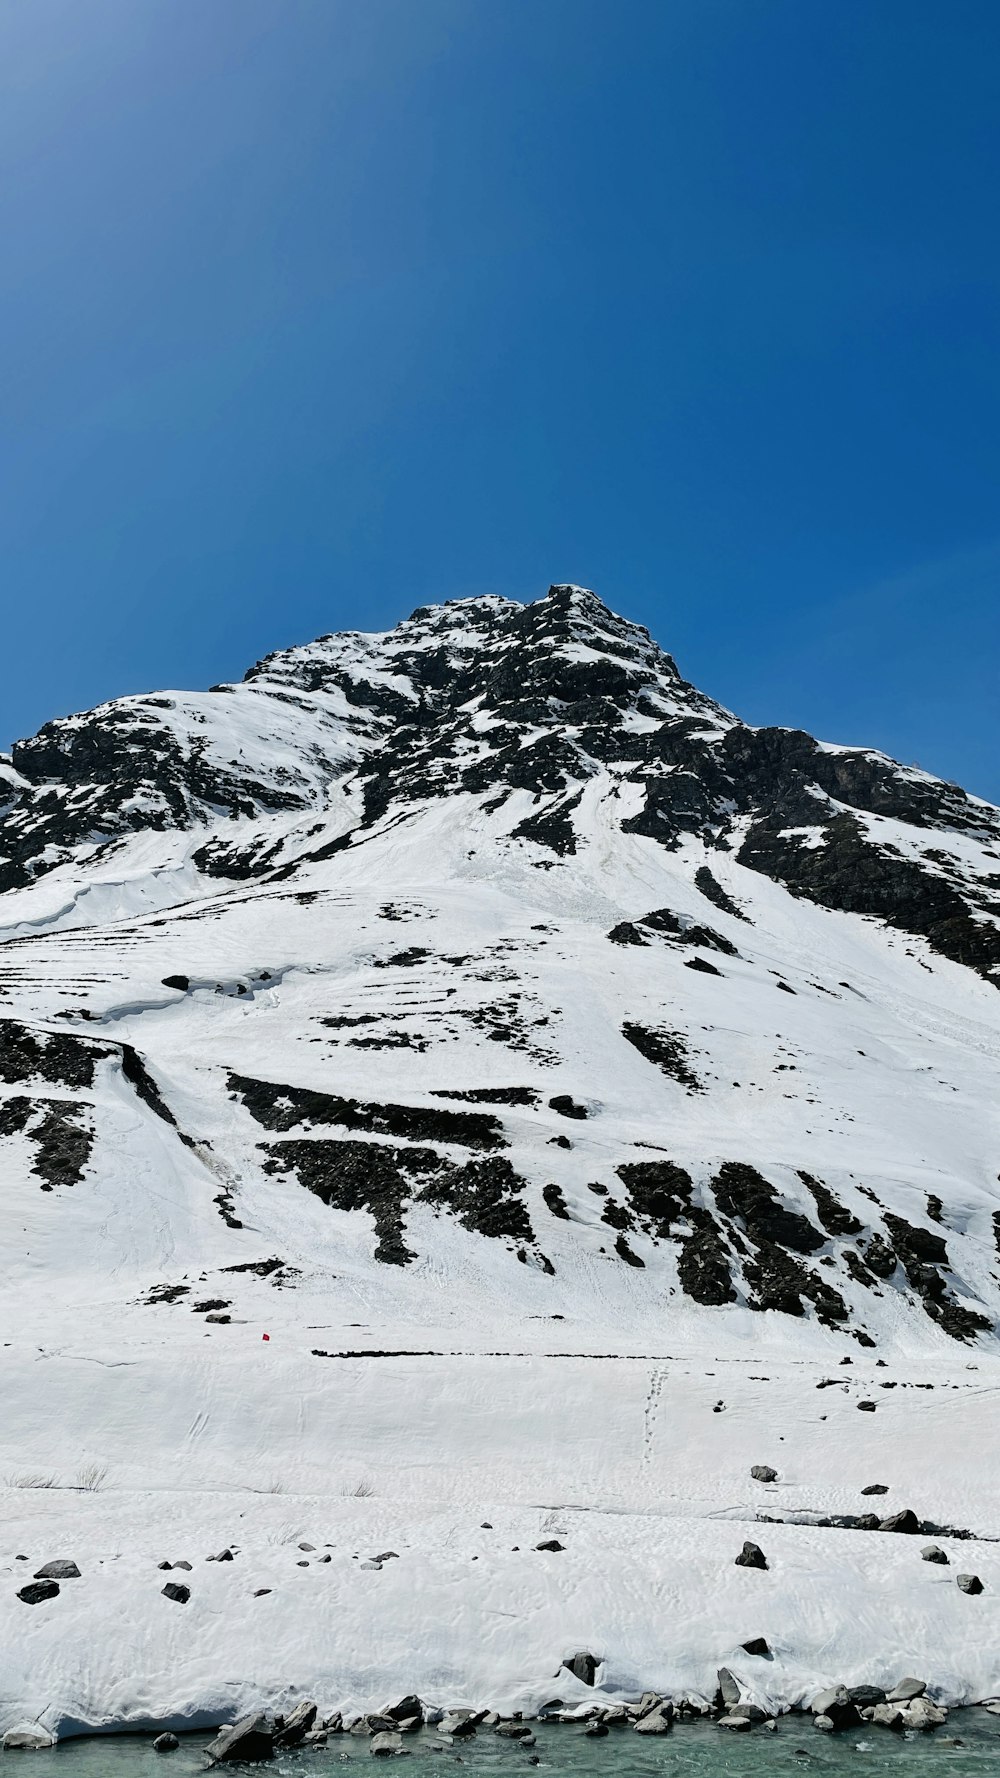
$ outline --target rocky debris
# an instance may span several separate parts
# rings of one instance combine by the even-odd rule
[[[634,1723],[634,1732],[644,1735],[662,1734],[668,1732],[672,1726],[674,1712],[672,1704],[668,1702],[658,1702]]]
[[[60,1591],[58,1583],[53,1580],[35,1580],[17,1591],[17,1597],[23,1602],[30,1605],[34,1605],[58,1596]]]
[[[263,1712],[255,1712],[222,1729],[206,1750],[206,1758],[210,1764],[237,1762],[257,1762],[271,1759],[274,1754],[274,1728]]]
[[[153,1750],[159,1753],[171,1752],[179,1748],[179,1739],[173,1732],[167,1731],[157,1736],[152,1743]]]
[[[906,1703],[925,1694],[927,1682],[913,1677],[907,1676],[900,1680],[886,1695],[886,1702],[890,1704]]]
[[[81,1572],[76,1562],[70,1559],[57,1559],[47,1563],[34,1573],[35,1580],[65,1580],[81,1577]]]
[[[763,1483],[771,1483],[777,1481],[777,1471],[769,1465],[753,1465],[750,1471],[752,1478]]]
[[[977,1595],[982,1593],[984,1589],[981,1579],[976,1574],[963,1573],[956,1576],[956,1584],[960,1591],[968,1595]]]
[[[908,1728],[924,1731],[928,1731],[943,1725],[947,1720],[948,1712],[922,1695],[908,1704],[904,1710],[905,1723]]]
[[[880,1521],[880,1530],[884,1532],[900,1533],[910,1535],[919,1533],[922,1528],[921,1522],[911,1509],[905,1509]]]
[[[414,1722],[419,1723],[424,1720],[424,1713],[422,1703],[416,1695],[410,1694],[400,1700],[397,1704],[385,1708],[382,1713],[390,1721],[398,1725],[408,1724]]]
[[[53,1747],[56,1743],[55,1737],[38,1723],[24,1723],[13,1726],[4,1732],[2,1739],[3,1751],[40,1751]]]
[[[441,1735],[449,1735],[455,1738],[466,1738],[475,1734],[478,1720],[477,1713],[471,1711],[460,1710],[450,1712],[443,1717],[438,1725]]]
[[[949,1565],[949,1559],[945,1551],[935,1544],[930,1544],[923,1547],[920,1552],[922,1560],[939,1565]]]
[[[686,1040],[678,1033],[663,1027],[648,1027],[633,1020],[624,1022],[621,1035],[647,1060],[692,1093],[699,1093],[704,1090],[701,1082],[691,1065]]]
[[[564,1117],[576,1120],[586,1120],[590,1114],[586,1106],[578,1103],[568,1094],[561,1094],[551,1097],[548,1101],[548,1107]]]
[[[167,1582],[161,1590],[163,1596],[174,1602],[185,1604],[190,1600],[191,1590],[186,1584],[182,1583]]]
[[[371,1738],[369,1751],[373,1757],[398,1756],[404,1752],[401,1735],[395,1730],[382,1730],[375,1733]]]
[[[761,1548],[754,1542],[748,1540],[743,1543],[742,1551],[735,1559],[735,1565],[742,1567],[767,1570],[768,1564]]]
[[[842,1684],[819,1692],[809,1706],[816,1720],[815,1726],[835,1730],[856,1726],[861,1720],[859,1709],[851,1699],[849,1692]]]
[[[274,1726],[274,1748],[283,1748],[298,1745],[315,1724],[317,1713],[317,1704],[308,1700],[302,1700],[285,1718],[276,1718]]]
[[[887,1728],[896,1732],[901,1732],[905,1725],[904,1720],[903,1710],[900,1704],[886,1701],[875,1706],[870,1719],[875,1725]]]
[[[589,1652],[579,1652],[564,1660],[563,1665],[588,1687],[594,1685],[600,1661]]]

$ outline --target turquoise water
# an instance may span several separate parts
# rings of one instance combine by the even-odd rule
[[[606,1738],[590,1739],[572,1725],[534,1725],[537,1745],[527,1751],[486,1731],[444,1752],[432,1751],[437,1736],[430,1730],[407,1738],[407,1778],[452,1778],[461,1766],[463,1778],[510,1778],[535,1772],[556,1778],[736,1778],[761,1778],[813,1772],[817,1778],[840,1778],[840,1774],[871,1774],[871,1778],[929,1778],[933,1770],[951,1778],[984,1778],[1000,1771],[1000,1719],[981,1710],[957,1711],[938,1733],[904,1738],[885,1731],[855,1731],[837,1737],[819,1735],[806,1717],[785,1718],[774,1733],[760,1730],[739,1737],[710,1725],[687,1724],[662,1737],[641,1739],[629,1730],[613,1730]],[[28,1778],[86,1778],[185,1778],[201,1770],[210,1735],[184,1736],[176,1753],[154,1754],[150,1735],[72,1739],[49,1752],[4,1756],[3,1765],[14,1758]],[[276,1778],[325,1778],[349,1765],[381,1771],[388,1762],[372,1762],[366,1740],[341,1735],[332,1737],[327,1747],[283,1754],[266,1766],[232,1768],[242,1772],[269,1772]],[[538,1755],[538,1766],[529,1765],[530,1755]],[[963,1746],[946,1744],[959,1737]]]

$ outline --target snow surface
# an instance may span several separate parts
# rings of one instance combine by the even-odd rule
[[[220,770],[242,756],[258,784],[294,783],[309,809],[198,816],[190,826],[122,835],[0,898],[0,1018],[101,1045],[93,1090],[34,1081],[1,1089],[89,1107],[97,1138],[80,1182],[41,1191],[31,1128],[3,1140],[1,1728],[34,1719],[59,1734],[148,1723],[195,1726],[308,1693],[329,1710],[375,1707],[413,1689],[429,1703],[524,1709],[594,1696],[559,1665],[583,1647],[601,1657],[605,1693],[710,1696],[723,1662],[770,1708],[798,1704],[824,1685],[925,1676],[936,1699],[968,1703],[1000,1692],[1000,1543],[939,1538],[952,1566],[921,1562],[922,1538],[757,1520],[757,1516],[901,1511],[996,1539],[1000,1466],[998,1280],[1000,997],[991,983],[881,923],[817,907],[691,836],[671,851],[622,825],[638,808],[636,785],[593,759],[577,780],[571,857],[514,834],[538,809],[529,789],[403,799],[344,848],[310,859],[359,820],[350,773],[384,733],[333,687],[276,702],[272,688],[330,659],[327,639],[271,660],[224,696],[167,694],[177,748],[203,714]],[[664,1157],[687,1169],[704,1205],[723,1161],[750,1163],[799,1214],[817,1217],[804,1169],[867,1225],[873,1205],[947,1238],[955,1299],[985,1314],[991,1327],[964,1345],[929,1317],[900,1267],[874,1291],[844,1271],[842,1238],[809,1257],[845,1297],[849,1325],[751,1308],[742,1282],[732,1305],[708,1308],[680,1287],[677,1244],[632,1227],[626,1264],[603,1212],[624,1163]],[[427,1201],[405,1206],[410,1265],[379,1264],[371,1213],[332,1207],[265,1162],[271,1136],[229,1086],[229,1074],[375,1103],[492,1113],[523,1188],[533,1241],[491,1238]],[[412,698],[405,661],[427,636],[337,637],[338,669]],[[290,873],[239,880],[204,876],[194,862],[209,820],[213,837],[279,844]],[[663,907],[722,936],[737,952],[608,943],[608,930]],[[701,1091],[663,1073],[621,1037],[628,1020],[680,1034]],[[941,845],[969,872],[988,868],[975,835],[920,830],[885,818],[878,835],[913,855]],[[34,1608],[15,1598],[38,1565],[73,1556],[83,1575]],[[473,650],[503,600],[452,606],[451,650]],[[123,1068],[123,1044],[138,1050],[169,1117],[141,1096]],[[481,1104],[447,1093],[530,1087],[534,1104]],[[713,907],[694,882],[705,863],[746,918]],[[767,1573],[733,1566],[745,1536],[765,1547]],[[764,1634],[775,1659],[755,1662],[739,1644]],[[186,1607],[161,1597],[167,1578],[191,1584]],[[548,1103],[569,1094],[589,1115],[569,1120]],[[219,1299],[231,1320],[209,1323],[195,1304]],[[694,693],[707,728],[733,720]],[[283,1263],[267,1277],[231,1269],[274,1257]],[[984,1579],[979,1598],[954,1586],[962,1569]],[[325,1132],[303,1117],[288,1133],[304,1143]],[[751,1464],[774,1464],[777,1484],[753,1483]],[[167,1576],[156,1564],[184,1557],[194,1571]],[[555,1184],[567,1214],[553,1214],[542,1188]],[[570,653],[601,656],[599,631]],[[644,734],[651,702],[624,729]],[[489,709],[472,723],[489,745]]]

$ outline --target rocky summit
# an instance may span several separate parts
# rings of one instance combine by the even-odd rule
[[[462,1717],[653,1700],[706,1709],[729,1673],[728,1726],[745,1728],[829,1692],[824,1732],[884,1707],[904,1727],[890,1690],[911,1665],[937,1705],[997,1696],[1000,1592],[995,1495],[1000,1277],[1000,810],[880,753],[744,723],[692,686],[648,634],[578,587],[559,585],[528,606],[492,596],[421,608],[386,634],[340,633],[266,657],[237,684],[123,699],[47,725],[0,762],[0,1209],[3,1237],[1,1472],[7,1547],[0,1555],[1,1731],[61,1734],[88,1728],[292,1721],[304,1698],[395,1740],[394,1697]]]
[[[853,1339],[991,1340],[997,1311],[998,1149],[992,1090],[1000,1015],[1000,810],[872,750],[823,744],[797,730],[749,727],[689,684],[645,630],[611,613],[592,592],[562,584],[527,606],[492,596],[421,608],[386,634],[342,633],[266,657],[237,684],[118,700],[49,724],[4,759],[0,833],[0,1126],[6,1165],[18,1178],[4,1248],[16,1273],[24,1194],[51,1193],[33,1240],[52,1252],[35,1297],[68,1265],[85,1299],[113,1273],[124,1301],[223,1317],[239,1309],[237,1279],[326,1293],[363,1274],[383,1297],[396,1291],[379,1268],[417,1266],[405,1313],[422,1321],[443,1307],[426,1267],[448,1279],[450,1310],[464,1318],[514,1298],[521,1312],[599,1314],[617,1328],[669,1327],[687,1303],[733,1319],[770,1311]],[[175,1184],[166,1210],[153,1182],[166,1172]],[[205,1268],[205,1291],[183,1283]]]

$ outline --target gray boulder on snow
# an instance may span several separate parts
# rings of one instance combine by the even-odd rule
[[[75,1561],[67,1559],[59,1559],[48,1562],[35,1572],[34,1579],[39,1580],[63,1580],[81,1577],[81,1572]]]
[[[923,1561],[940,1565],[948,1565],[949,1559],[946,1553],[937,1545],[932,1544],[922,1547],[920,1554]]]
[[[167,1582],[161,1590],[162,1595],[173,1602],[185,1604],[190,1600],[190,1588],[184,1583]]]
[[[743,1543],[742,1551],[735,1559],[735,1565],[743,1567],[766,1570],[768,1564],[763,1552],[757,1544],[748,1540]]]
[[[982,1593],[984,1589],[981,1579],[976,1574],[963,1573],[956,1576],[956,1584],[963,1593],[970,1595],[977,1595]]]
[[[908,1534],[914,1534],[920,1531],[920,1522],[914,1512],[910,1509],[905,1509],[882,1520],[880,1526],[881,1531]]]
[[[763,1483],[770,1483],[777,1480],[777,1471],[772,1467],[768,1465],[753,1465],[750,1471],[752,1478]]]

